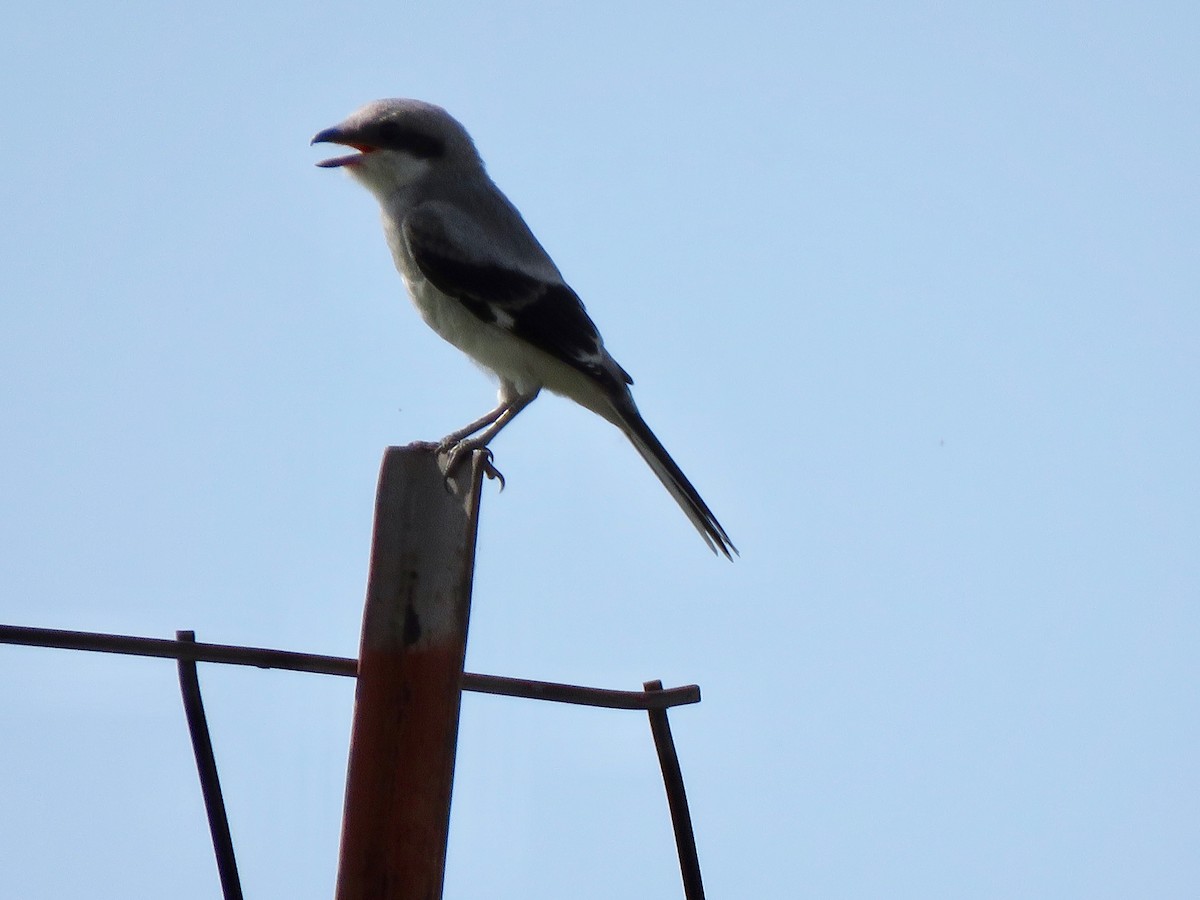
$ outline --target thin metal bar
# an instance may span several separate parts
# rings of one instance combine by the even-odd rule
[[[188,644],[164,639],[19,626],[0,625],[0,643],[5,643],[163,658],[184,659],[196,662],[211,662],[337,675],[352,677],[356,675],[356,661],[352,659],[261,648],[205,643]]]
[[[651,729],[663,776],[676,841],[685,896],[689,900],[704,900],[704,891],[692,823],[680,766],[669,724],[666,708],[648,709]],[[651,694],[662,689],[662,681],[654,680],[643,683],[645,690]]]
[[[180,657],[177,664],[182,696],[207,815],[222,889],[225,900],[243,900],[234,850],[200,689],[195,660]],[[177,631],[177,639],[182,645],[195,644],[195,632]]]
[[[619,691],[499,676],[463,673],[463,689],[468,691],[598,707],[632,710],[666,709],[671,707],[699,703],[701,699],[700,687],[696,685],[679,686],[656,692]]]
[[[32,646],[250,666],[352,677],[357,675],[356,659],[253,647],[196,642],[188,643],[163,639],[10,625],[0,625],[0,644]],[[700,688],[694,684],[647,692],[612,690],[500,676],[464,673],[462,687],[467,691],[606,708],[637,710],[662,709],[701,702]]]

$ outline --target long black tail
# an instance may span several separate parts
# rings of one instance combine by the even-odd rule
[[[642,457],[679,505],[713,552],[722,554],[730,560],[738,551],[710,509],[632,404],[617,409],[616,421]]]

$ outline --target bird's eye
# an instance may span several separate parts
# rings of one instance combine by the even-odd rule
[[[379,123],[375,137],[375,142],[380,148],[404,152],[421,159],[427,159],[441,156],[445,151],[444,143],[439,138],[393,121]]]

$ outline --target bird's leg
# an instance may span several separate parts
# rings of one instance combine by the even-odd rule
[[[439,454],[447,452],[464,439],[476,433],[497,421],[508,409],[511,404],[510,400],[502,399],[498,406],[470,424],[449,434],[440,441],[438,447]]]
[[[445,454],[446,458],[444,472],[448,477],[470,453],[477,449],[486,449],[490,441],[526,407],[536,398],[537,392],[527,395],[508,396],[508,391],[502,391],[500,405],[488,414],[465,428],[453,433],[442,440],[439,445],[439,454]],[[500,473],[493,468],[490,457],[488,463],[497,477]]]

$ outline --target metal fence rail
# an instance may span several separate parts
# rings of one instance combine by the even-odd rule
[[[0,644],[10,644],[228,664],[352,677],[357,676],[357,660],[350,658],[255,647],[153,638],[0,624]],[[655,691],[623,691],[500,676],[463,672],[462,688],[467,691],[606,708],[636,710],[662,709],[701,702],[700,688],[696,685],[687,685]]]
[[[351,677],[358,676],[356,659],[255,647],[197,642],[192,631],[177,631],[177,640],[0,624],[0,644],[110,653],[172,659],[178,662],[180,684],[225,900],[243,900],[233,847],[217,774],[215,756],[203,708],[195,663],[207,662]],[[677,846],[686,900],[703,900],[704,895],[691,820],[678,760],[665,711],[671,707],[698,703],[701,698],[697,684],[663,689],[659,681],[647,681],[643,691],[625,691],[463,672],[462,690],[529,699],[617,709],[647,711],[663,775]]]

